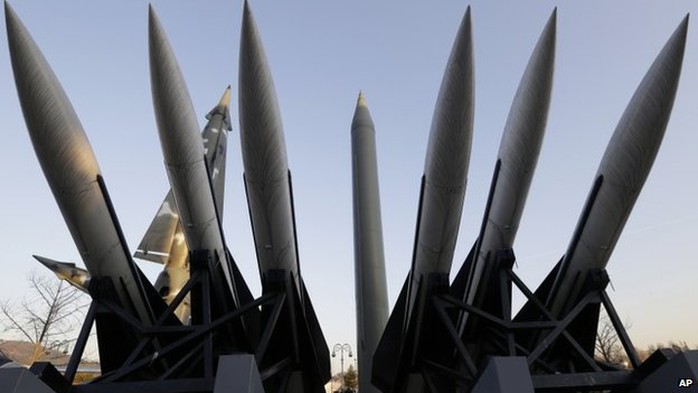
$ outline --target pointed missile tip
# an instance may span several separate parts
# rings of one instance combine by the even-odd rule
[[[688,25],[690,17],[690,13],[687,13],[680,24],[682,30],[687,30]]]
[[[14,11],[14,10],[7,0],[4,2],[5,16],[8,33],[10,30],[10,25],[15,23],[18,19],[18,17]]]
[[[231,94],[231,85],[228,85],[221,98],[218,105],[221,107],[225,107],[226,108],[230,106]]]
[[[246,0],[243,3],[243,21],[250,13],[251,15],[251,9],[248,1]]]
[[[554,7],[554,8],[550,16],[549,20],[553,27],[554,28],[555,28],[557,16],[557,7]]]
[[[557,7],[555,7],[552,12],[546,23],[546,26],[544,27],[544,31],[547,31],[548,34],[552,34],[554,37],[556,34]]]
[[[361,90],[360,89],[357,101],[357,107],[367,107],[367,103],[365,97],[365,96]]]

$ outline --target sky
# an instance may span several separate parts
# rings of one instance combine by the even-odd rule
[[[282,115],[293,186],[302,274],[329,345],[348,343],[355,348],[354,267],[351,186],[350,125],[359,89],[364,92],[375,124],[389,299],[392,308],[410,267],[420,185],[431,118],[447,58],[466,7],[472,6],[476,91],[474,135],[466,197],[453,266],[454,273],[460,267],[477,236],[501,135],[514,93],[536,41],[553,8],[558,6],[557,49],[552,99],[544,143],[514,248],[517,258],[516,273],[534,289],[564,253],[604,151],[618,120],[649,65],[686,13],[698,10],[696,1],[596,0],[570,2],[538,1],[341,2],[316,0],[301,2],[251,1],[271,68]],[[130,248],[136,247],[169,187],[157,134],[150,90],[147,41],[147,1],[65,2],[15,1],[11,4],[37,42],[71,100],[91,142]],[[663,145],[607,268],[613,285],[608,291],[636,346],[674,340],[698,346],[698,291],[698,263],[694,246],[698,237],[698,193],[697,117],[698,51],[695,27],[690,24],[680,85]],[[34,154],[17,99],[4,30],[0,39],[0,176],[0,238],[4,239],[0,298],[17,298],[28,289],[26,278],[32,269],[44,269],[30,257],[34,254],[82,264]],[[154,6],[175,50],[201,125],[229,83],[233,85],[233,102],[237,103],[237,69],[242,1],[153,1]],[[229,143],[224,229],[231,252],[254,294],[260,295],[260,283],[243,186],[236,103],[232,107],[233,127]],[[154,280],[161,268],[147,261],[138,264]]]

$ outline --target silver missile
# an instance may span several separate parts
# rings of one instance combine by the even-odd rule
[[[465,263],[461,274],[467,275],[463,296],[464,303],[480,307],[487,297],[495,253],[512,248],[519,225],[543,141],[551,95],[554,67],[556,31],[556,11],[553,11],[546,24],[533,51],[522,77],[511,107],[503,133],[497,158],[494,174],[478,240],[475,245],[471,260]],[[467,319],[462,317],[459,328],[462,334]],[[455,281],[466,277],[457,277]]]
[[[139,245],[134,257],[164,264],[164,269],[158,277],[154,285],[156,290],[162,295],[167,304],[171,303],[188,281],[190,276],[188,255],[189,251],[186,243],[173,194],[170,189]],[[211,110],[207,116],[208,121],[202,132],[202,137],[212,185],[219,217],[223,217],[223,208],[227,146],[227,131],[231,130],[229,109],[231,90],[229,85],[217,105]],[[182,322],[188,322],[190,314],[189,305],[189,295],[177,309],[175,313]]]
[[[290,173],[288,166],[282,125],[272,79],[257,27],[247,1],[244,5],[241,33],[239,76],[239,103],[240,133],[246,193],[255,246],[264,294],[277,292],[280,283],[289,283],[292,288],[286,287],[290,297],[278,322],[264,320],[265,328],[273,328],[273,342],[264,358],[260,360],[261,367],[278,364],[288,358],[295,359],[287,368],[288,382],[282,377],[283,373],[265,380],[265,389],[277,391],[283,386],[285,392],[323,392],[326,381],[330,379],[330,363],[327,345],[300,273]],[[263,307],[262,315],[269,312]]]
[[[389,313],[383,243],[375,137],[375,128],[364,95],[360,92],[351,126],[353,185],[354,237],[357,332],[359,374],[370,375],[372,369],[373,355],[386,325]],[[366,393],[379,392],[370,382],[370,378],[362,378],[359,382],[360,391]]]
[[[132,315],[147,325],[152,323],[154,317],[150,302],[157,300],[145,296],[148,282],[141,279],[141,273],[132,261],[104,184],[98,164],[83,128],[69,100],[56,77],[34,41],[11,7],[6,1],[5,10],[9,47],[18,95],[28,129],[36,155],[70,232],[93,281],[98,280],[103,285],[110,286],[123,307],[130,311]]]
[[[257,256],[262,282],[266,282],[266,275],[271,270],[280,269],[289,273],[299,289],[301,289],[288,164],[282,124],[272,78],[256,24],[248,5],[245,3],[243,14],[239,72],[239,108],[241,145],[247,196]]]
[[[233,305],[238,306],[232,270],[224,243],[208,170],[208,165],[201,136],[187,88],[169,42],[152,6],[149,6],[149,46],[152,95],[159,135],[171,188],[177,206],[183,232],[189,250],[208,250],[212,259],[209,268],[211,274],[216,278],[221,270],[226,283],[218,282],[218,290],[230,295]]]
[[[464,16],[451,52],[442,81],[432,121],[426,156],[416,234],[414,253],[410,273],[407,304],[407,320],[410,320],[412,312],[424,304],[414,304],[418,290],[428,274],[435,273],[450,274],[464,200],[471,149],[474,106],[474,75],[472,34],[470,8],[468,8]]]
[[[430,277],[448,280],[458,233],[464,199],[471,150],[474,104],[474,80],[471,14],[468,6],[461,23],[443,77],[432,121],[421,188],[413,257],[409,274],[389,319],[373,359],[372,383],[383,391],[393,391],[399,386],[409,386],[409,391],[422,391],[424,382],[419,375],[412,373],[407,380],[397,380],[397,375],[409,371],[418,360],[420,351],[428,351],[444,345],[443,338],[424,333],[431,326],[427,316],[430,305]]]
[[[555,316],[562,317],[576,304],[582,294],[581,290],[589,271],[605,268],[652,166],[662,141],[671,112],[680,75],[685,46],[688,23],[687,15],[669,39],[649,69],[632,97],[617,126],[605,152],[595,177],[595,180],[576,228],[546,302]]]

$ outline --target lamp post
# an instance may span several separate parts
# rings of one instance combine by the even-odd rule
[[[353,356],[350,344],[341,344],[337,343],[334,347],[331,356],[336,357],[338,350],[340,353],[340,362],[341,366],[340,383],[340,388],[344,386],[344,352],[347,351],[348,353],[348,358]]]

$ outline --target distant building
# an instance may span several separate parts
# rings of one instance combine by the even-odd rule
[[[4,340],[0,339],[0,367],[7,367],[12,365],[25,367],[29,368],[33,362],[34,354],[37,349],[35,344],[27,341],[11,340]],[[43,348],[39,348],[40,354],[35,361],[46,361],[52,363],[58,371],[64,372],[69,361],[70,357],[70,353]],[[80,364],[78,370],[78,374],[88,374],[94,376],[101,374],[100,364],[97,362],[83,360]]]

